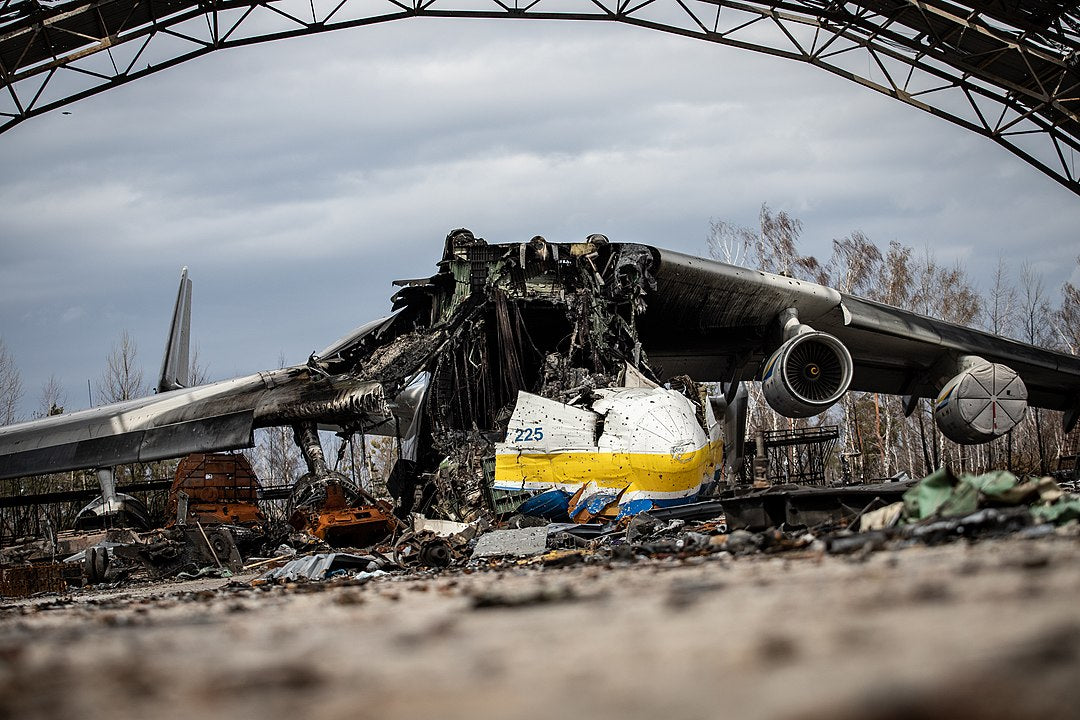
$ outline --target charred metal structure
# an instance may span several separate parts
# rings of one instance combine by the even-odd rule
[[[826,482],[826,468],[839,438],[839,426],[831,425],[808,428],[797,428],[778,430],[762,430],[758,439],[747,454],[754,462],[761,457],[765,478],[769,484],[789,484],[824,486]]]
[[[638,336],[638,317],[646,310],[645,295],[656,286],[650,270],[654,258],[645,246],[609,246],[606,237],[592,234],[584,244],[553,244],[538,235],[525,244],[490,245],[464,228],[448,234],[437,274],[429,278],[398,281],[392,318],[366,326],[309,362],[314,368],[331,376],[352,372],[364,380],[379,379],[387,396],[399,395],[422,378],[423,395],[411,427],[387,427],[394,419],[355,423],[343,429],[344,434],[373,432],[401,437],[401,460],[387,484],[404,511],[434,512],[454,519],[471,519],[482,506],[486,491],[483,462],[494,454],[494,444],[503,438],[519,391],[533,392],[565,402],[614,383],[628,364],[655,378]]]
[[[174,480],[169,492],[165,514],[171,524],[232,524],[244,526],[261,525],[264,521],[258,502],[261,489],[257,478],[246,457],[241,454],[213,454],[193,453],[182,460],[177,467]]]
[[[530,19],[616,22],[808,63],[947,120],[993,140],[1078,194],[1080,189],[1073,153],[1080,148],[1080,18],[1074,3],[1057,0],[861,0],[789,0],[782,2],[701,0],[335,0],[0,0],[0,132],[36,115],[217,50],[323,32],[411,18]]]

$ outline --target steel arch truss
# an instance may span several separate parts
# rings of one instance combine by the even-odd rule
[[[23,120],[215,50],[414,17],[503,18],[618,22],[805,62],[851,80],[988,137],[1080,195],[1075,155],[1080,148],[1080,12],[1063,0],[992,0],[988,2],[937,0],[790,0],[786,2],[707,0],[265,0],[0,0],[0,133]]]

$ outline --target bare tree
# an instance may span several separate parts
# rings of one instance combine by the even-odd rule
[[[734,225],[722,220],[711,219],[709,229],[706,238],[706,243],[710,256],[727,264],[740,265],[749,262],[751,251],[757,241],[757,234],[751,229]]]
[[[797,250],[798,241],[802,230],[802,224],[800,220],[793,218],[783,211],[773,214],[767,204],[763,204],[759,213],[760,231],[754,250],[756,263],[760,268],[777,273],[793,274],[797,265],[797,259],[801,257]]]
[[[759,227],[755,229],[734,225],[725,221],[711,220],[706,240],[710,255],[717,259],[734,264],[745,264],[770,272],[792,276],[823,283],[827,281],[825,269],[813,256],[802,256],[797,249],[802,227],[802,222],[783,211],[774,212],[764,203],[759,214]]]
[[[899,307],[910,307],[913,294],[915,269],[912,260],[912,249],[894,240],[890,242],[888,251],[884,254],[878,268],[878,276],[869,295],[872,299]]]
[[[137,347],[127,330],[124,330],[108,356],[106,362],[106,368],[97,385],[99,400],[103,403],[112,403],[135,399],[146,395],[146,389],[143,380],[143,372],[137,361]]]
[[[1062,303],[1060,308],[1054,315],[1055,329],[1060,341],[1072,355],[1080,355],[1080,289],[1066,281],[1062,288]],[[1077,261],[1080,267],[1080,256]]]
[[[1018,296],[1016,288],[1009,280],[1008,268],[1004,258],[999,257],[992,285],[990,289],[984,313],[984,326],[988,331],[998,335],[1010,336],[1014,334],[1019,308]]]
[[[840,291],[863,296],[870,296],[874,294],[880,276],[883,259],[882,253],[870,239],[860,231],[855,231],[850,236],[833,241],[833,255],[828,265],[831,283]]]
[[[49,379],[43,384],[41,391],[39,407],[34,416],[40,418],[64,413],[64,405],[66,402],[66,394],[61,383],[55,375],[50,375]]]
[[[249,459],[256,471],[257,476],[264,485],[290,485],[300,476],[303,465],[302,455],[294,440],[293,430],[288,427],[268,427],[256,431],[255,446],[248,454]],[[285,354],[279,354],[279,368],[285,366]]]
[[[195,386],[204,384],[209,382],[209,372],[207,363],[201,360],[198,344],[192,348],[189,361],[189,377],[188,375],[189,386]]]
[[[1020,280],[1022,291],[1021,318],[1022,328],[1022,339],[1033,345],[1048,345],[1055,339],[1051,331],[1051,322],[1052,312],[1045,293],[1045,287],[1042,275],[1025,262],[1021,267]],[[1045,475],[1049,469],[1047,453],[1047,440],[1042,421],[1042,412],[1040,408],[1033,408],[1028,414],[1034,426],[1034,433],[1038,454],[1038,467],[1041,474]]]
[[[1042,275],[1025,262],[1021,267],[1020,280],[1022,295],[1020,314],[1022,339],[1031,344],[1043,346],[1053,343],[1056,339],[1052,336],[1050,320],[1052,313],[1046,293],[1044,280]]]
[[[21,375],[13,357],[8,351],[1,337],[0,340],[0,426],[14,423],[18,415],[18,407],[22,397],[23,389]]]
[[[127,330],[123,330],[106,359],[106,367],[96,386],[99,404],[116,403],[143,397],[148,393],[143,381],[143,373],[137,359],[137,346]],[[128,477],[122,478],[119,466],[114,469],[118,483],[123,479],[131,483],[144,481],[148,474],[167,475],[169,471],[163,467],[138,463],[125,466]]]
[[[282,426],[259,429],[256,434],[256,443],[250,457],[260,479],[265,485],[280,486],[290,485],[300,476],[303,460],[300,451],[295,442],[291,428]]]

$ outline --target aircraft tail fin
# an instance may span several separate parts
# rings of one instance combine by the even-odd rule
[[[192,285],[188,275],[188,268],[184,267],[181,273],[180,282],[157,389],[158,393],[190,386],[189,371],[190,320]]]

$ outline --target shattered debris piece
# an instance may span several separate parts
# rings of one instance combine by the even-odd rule
[[[524,515],[549,520],[553,522],[569,522],[569,507],[572,494],[560,489],[552,489],[534,496],[522,503],[517,511]]]
[[[825,539],[825,545],[827,552],[834,554],[848,554],[882,549],[890,537],[884,532],[876,530],[864,532],[840,534]]]
[[[1063,522],[1080,517],[1080,497],[1064,492],[1051,477],[1029,478],[1022,482],[1009,471],[995,471],[976,476],[965,474],[957,476],[946,465],[920,481],[904,495],[904,517],[907,522],[916,522],[931,519],[973,515],[979,508],[994,506],[1028,506],[1033,515],[1043,522]]]
[[[1049,505],[1039,505],[1031,508],[1032,515],[1040,522],[1051,523],[1060,525],[1073,520],[1080,520],[1080,497],[1073,496],[1061,499]]]
[[[15,597],[27,597],[39,593],[47,592],[62,593],[66,591],[68,587],[64,563],[43,563],[42,564],[26,565],[0,568],[0,596]]]
[[[505,557],[524,557],[538,555],[547,550],[548,527],[534,527],[511,530],[497,530],[489,532],[479,538],[471,556],[473,560],[484,558]]]
[[[430,519],[421,515],[413,514],[413,533],[430,532],[439,537],[463,536],[470,533],[475,536],[476,529],[475,525],[445,520]],[[472,538],[467,536],[466,540]]]
[[[601,489],[590,482],[582,485],[576,493],[569,499],[568,514],[573,522],[581,524],[591,522],[597,518],[613,519],[619,515],[619,501],[626,489],[621,490]]]
[[[454,551],[449,542],[443,538],[436,537],[420,544],[417,554],[418,560],[422,566],[432,568],[440,568],[449,566],[452,562],[454,558]]]
[[[1033,524],[1031,513],[1024,506],[1011,508],[985,508],[965,515],[945,517],[940,519],[930,519],[904,528],[903,535],[928,543],[940,542],[956,537],[976,537],[994,534],[1001,535],[1012,533]]]
[[[903,502],[896,502],[869,512],[864,513],[859,519],[860,523],[859,528],[860,532],[866,532],[874,530],[881,530],[895,526],[901,519],[905,506]]]
[[[359,548],[368,547],[391,533],[395,523],[391,514],[376,506],[370,506],[335,510],[325,510],[318,515],[311,527],[311,534],[323,540],[332,547],[354,547]]]
[[[130,542],[126,543],[115,542],[103,539],[93,545],[63,559],[62,562],[67,563],[80,563],[84,562],[89,554],[96,550],[106,550],[120,546],[134,544]]]
[[[344,485],[335,478],[329,478],[325,483],[320,501],[298,507],[294,510],[289,519],[290,525],[299,531],[307,533],[333,547],[350,547],[361,548],[368,547],[391,535],[398,524],[388,503],[360,504],[350,504]]]
[[[175,527],[166,531],[158,531],[145,542],[119,546],[106,550],[110,562],[115,558],[136,562],[142,565],[151,576],[157,579],[173,577],[182,572],[194,573],[205,567],[214,567],[236,573],[242,570],[243,562],[232,533],[224,526],[204,528],[200,523],[193,527]]]
[[[379,559],[373,556],[363,556],[344,553],[321,553],[291,560],[283,566],[269,570],[256,580],[261,581],[294,581],[299,579],[316,580],[324,580],[338,572],[354,576],[361,573],[366,577],[376,577],[387,574],[381,568],[382,564]]]
[[[599,517],[614,518],[661,505],[677,505],[695,500],[705,484],[712,480],[720,461],[722,447],[720,426],[707,403],[699,408],[683,393],[665,388],[641,387],[594,389],[579,399],[580,407],[520,391],[507,429],[505,442],[497,444],[494,489],[549,491],[526,502],[519,510],[556,519],[562,512],[562,493],[566,495],[565,515],[580,523]]]

